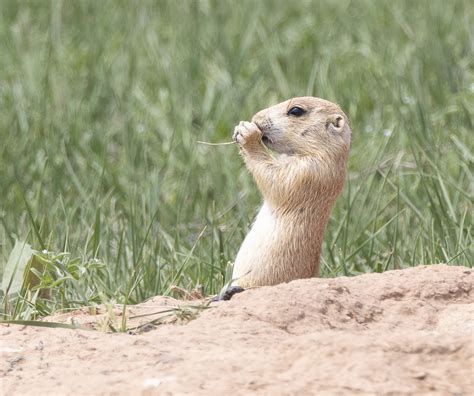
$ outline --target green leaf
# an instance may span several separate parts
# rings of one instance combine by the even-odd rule
[[[13,249],[11,252],[3,273],[2,284],[2,290],[7,294],[13,294],[17,293],[21,290],[24,280],[25,270],[33,254],[33,252],[30,245],[22,241],[16,241]]]
[[[57,322],[48,322],[29,320],[0,320],[0,324],[14,324],[26,326],[33,326],[40,327],[57,328],[76,329],[87,330],[91,330],[89,328],[74,324],[61,323]]]

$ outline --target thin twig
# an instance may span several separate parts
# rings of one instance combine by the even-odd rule
[[[201,141],[197,141],[197,143],[211,146],[215,146],[230,145],[236,143],[232,141],[232,142],[213,143]]]

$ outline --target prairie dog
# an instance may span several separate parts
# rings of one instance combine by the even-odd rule
[[[344,184],[351,134],[347,117],[337,104],[314,97],[296,97],[263,110],[254,115],[251,122],[242,121],[235,128],[233,138],[240,148],[240,152],[264,199],[263,204],[251,229],[242,244],[236,258],[233,270],[233,285],[245,288],[249,287],[271,285],[319,275],[319,264],[323,235],[332,207]]]

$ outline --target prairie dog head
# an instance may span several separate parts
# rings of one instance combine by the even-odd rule
[[[269,148],[277,153],[291,155],[305,155],[323,158],[346,158],[350,146],[351,132],[347,117],[337,104],[321,99],[313,97],[296,97],[263,110],[254,115],[252,120],[262,132],[262,142]]]

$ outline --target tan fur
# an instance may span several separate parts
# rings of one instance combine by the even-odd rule
[[[261,111],[254,115],[251,122],[242,122],[235,128],[234,139],[239,145],[245,164],[254,177],[264,199],[264,203],[236,258],[233,273],[234,284],[244,287],[271,285],[319,275],[319,263],[323,234],[333,205],[343,186],[350,143],[351,133],[347,117],[337,105],[322,99],[311,97],[300,97],[291,99]],[[302,108],[307,112],[299,117],[287,113],[294,105]]]

